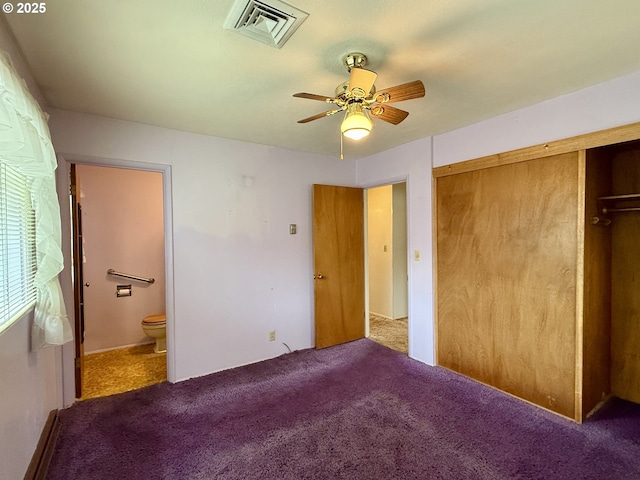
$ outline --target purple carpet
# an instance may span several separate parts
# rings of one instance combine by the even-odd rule
[[[545,479],[640,479],[640,406],[616,399],[582,425],[576,424],[446,370],[425,365],[366,339],[319,351],[307,350],[288,354],[275,359],[174,384],[160,384],[137,391],[82,402],[60,412],[61,430],[47,479],[261,479]]]

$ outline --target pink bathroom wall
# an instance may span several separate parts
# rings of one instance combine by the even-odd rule
[[[81,187],[82,224],[84,251],[83,261],[85,313],[85,353],[150,342],[150,338],[144,335],[140,323],[144,316],[165,312],[164,243],[162,173],[84,165],[77,165],[77,171]],[[153,284],[106,275],[108,269],[156,279]],[[116,286],[132,285],[132,296],[116,297]]]

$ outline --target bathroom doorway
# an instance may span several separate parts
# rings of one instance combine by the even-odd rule
[[[406,183],[403,182],[367,189],[366,215],[367,233],[367,272],[368,326],[366,330],[370,339],[395,350],[408,354],[408,271]]]
[[[81,164],[71,165],[72,181],[72,207],[74,234],[74,283],[78,316],[76,320],[76,397],[82,399],[98,397],[135,389],[167,380],[166,352],[154,352],[156,340],[146,335],[141,324],[144,317],[166,313],[165,284],[165,243],[163,172]]]

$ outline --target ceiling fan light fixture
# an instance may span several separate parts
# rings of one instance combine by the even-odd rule
[[[359,140],[370,134],[373,124],[373,123],[363,108],[361,103],[352,103],[347,108],[347,112],[341,126],[341,131],[342,135],[353,140]]]

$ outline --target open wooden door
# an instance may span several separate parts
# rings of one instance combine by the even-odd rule
[[[82,247],[82,224],[81,206],[79,202],[79,189],[76,174],[75,164],[71,164],[70,179],[70,186],[72,213],[73,245],[73,275],[75,319],[74,324],[75,354],[75,392],[76,398],[82,397],[82,384],[84,365],[84,301],[83,290],[84,286],[82,260],[83,262]]]
[[[313,185],[313,222],[315,317],[315,344],[318,349],[352,341],[364,337],[365,290],[364,283],[364,212],[363,189],[358,188],[323,185]]]

